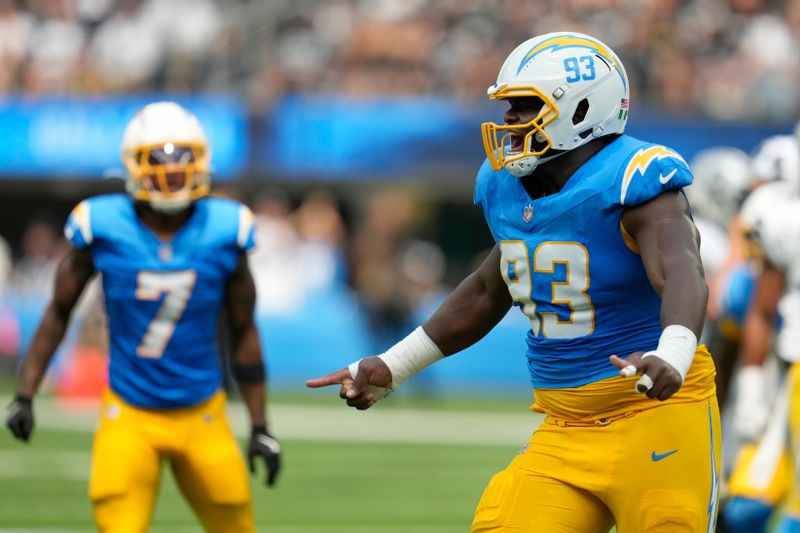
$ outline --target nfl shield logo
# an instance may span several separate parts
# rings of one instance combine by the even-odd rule
[[[524,208],[522,217],[524,222],[527,223],[531,221],[533,217],[533,206],[529,204]]]

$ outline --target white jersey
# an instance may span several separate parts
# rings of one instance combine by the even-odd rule
[[[694,216],[694,223],[700,235],[700,253],[706,277],[710,279],[715,275],[724,264],[729,254],[729,242],[728,235],[724,229],[717,224],[700,216]]]
[[[784,322],[776,338],[775,351],[783,359],[789,362],[800,361],[800,197],[793,195],[772,204],[768,213],[761,218],[758,227],[758,237],[766,258],[785,274],[785,289],[778,306],[778,311]]]

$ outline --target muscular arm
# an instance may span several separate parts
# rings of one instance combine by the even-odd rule
[[[626,210],[622,218],[622,224],[638,245],[649,280],[662,299],[660,319],[663,326],[680,325],[690,328],[698,338],[702,331],[708,294],[699,253],[699,235],[691,219],[688,203],[679,191],[668,191],[644,204]]]
[[[63,338],[66,331],[71,313],[82,292],[95,271],[90,251],[72,248],[58,265],[53,295],[35,332],[22,364],[17,385],[17,395],[29,398],[33,397],[50,361]]]
[[[244,401],[250,415],[252,427],[267,426],[265,403],[266,403],[266,391],[264,379],[253,378],[251,373],[256,369],[262,368],[263,362],[258,331],[255,326],[254,313],[256,294],[255,285],[248,264],[247,256],[243,254],[234,271],[228,279],[225,303],[233,346],[232,366]]]
[[[500,251],[496,245],[478,269],[462,281],[440,306],[431,318],[422,326],[426,333],[445,355],[449,355],[471,346],[486,335],[503,317],[511,306],[512,300],[500,273]]]
[[[762,365],[766,359],[770,349],[779,300],[784,293],[785,283],[785,274],[767,260],[756,282],[753,298],[745,319],[742,345],[740,353],[742,366]]]
[[[413,374],[445,355],[450,355],[472,345],[488,333],[502,318],[510,308],[512,300],[500,273],[500,251],[496,245],[479,268],[459,284],[422,327],[422,332],[417,330],[379,356],[366,357],[354,364],[320,378],[308,380],[305,384],[312,388],[341,384],[340,395],[351,406],[360,409],[367,409],[376,402],[387,389],[393,389]],[[387,362],[391,357],[395,366],[392,370]],[[374,387],[382,388],[384,392],[375,391]]]

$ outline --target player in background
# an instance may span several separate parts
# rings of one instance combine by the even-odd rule
[[[699,241],[682,188],[693,181],[687,164],[674,150],[623,135],[629,111],[629,83],[620,59],[602,42],[580,33],[551,33],[525,41],[508,56],[487,96],[508,102],[503,124],[484,123],[483,136],[487,159],[478,173],[474,196],[497,243],[487,259],[449,295],[430,319],[382,355],[364,358],[334,373],[306,382],[310,388],[341,384],[340,395],[350,406],[365,410],[424,367],[473,344],[487,334],[515,304],[531,321],[527,336],[527,363],[534,390],[534,409],[548,415],[510,465],[492,478],[476,510],[471,532],[528,531],[555,533],[607,532],[615,523],[619,533],[650,531],[714,531],[716,515],[720,437],[712,358],[697,340],[703,326],[707,294],[699,252]]]
[[[208,532],[255,532],[250,484],[243,458],[226,418],[221,366],[215,335],[221,314],[227,319],[233,346],[231,366],[250,416],[252,426],[249,454],[251,472],[258,457],[266,462],[268,484],[273,485],[280,467],[280,446],[267,430],[265,375],[258,333],[252,319],[256,294],[245,251],[254,246],[253,216],[248,208],[233,201],[209,197],[210,148],[197,117],[175,103],[163,102],[145,106],[127,126],[122,143],[122,158],[128,173],[126,194],[101,195],[81,202],[71,213],[64,232],[74,246],[58,266],[54,292],[22,364],[14,400],[7,410],[7,425],[16,438],[29,441],[34,423],[32,401],[42,377],[67,328],[73,307],[93,274],[101,273],[110,333],[109,389],[104,394],[99,425],[94,439],[89,492],[98,529],[103,532],[145,532],[149,527],[160,480],[162,460],[169,462],[176,482]]]
[[[795,363],[799,358],[796,345],[800,323],[797,290],[792,279],[800,270],[800,248],[796,248],[800,214],[800,146],[793,136],[777,136],[766,140],[754,158],[755,173],[771,181],[756,189],[747,199],[739,216],[742,229],[749,235],[752,260],[757,266],[757,279],[744,324],[735,402],[733,415],[735,435],[744,442],[738,453],[728,486],[728,499],[722,514],[726,531],[733,533],[756,533],[766,531],[772,513],[786,500],[796,483],[791,457],[797,455],[800,413],[794,399],[798,391]],[[782,522],[780,531],[791,531],[800,526],[800,497],[793,492],[788,501],[790,513]],[[776,383],[764,366],[770,353],[774,353],[782,382]],[[791,429],[792,453],[786,447]]]
[[[772,218],[776,206],[796,196],[800,190],[800,145],[796,136],[790,135],[781,135],[768,138],[757,149],[752,160],[754,186],[734,222],[734,230],[743,243],[744,257],[748,264],[750,274],[755,279],[763,269],[764,261],[760,231],[765,220]],[[737,374],[737,395],[734,406],[736,433],[748,441],[756,441],[764,431],[770,411],[769,390],[775,389],[761,365],[742,365]],[[748,310],[754,297],[752,288],[754,280],[750,290],[738,299],[746,302],[735,306]],[[731,288],[726,288],[725,293],[737,292]],[[731,297],[728,301],[738,301]],[[744,315],[740,324],[744,325]]]
[[[730,147],[714,147],[702,151],[689,163],[695,180],[686,191],[691,208],[693,219],[701,238],[700,252],[709,289],[706,324],[703,337],[714,357],[717,373],[716,378],[717,396],[720,409],[724,409],[729,385],[735,362],[739,344],[740,326],[746,306],[753,275],[745,259],[744,240],[735,221],[738,211],[752,184],[752,174],[749,157],[743,151]]]

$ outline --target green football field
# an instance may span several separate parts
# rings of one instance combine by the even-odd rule
[[[401,398],[389,399],[366,413],[348,409],[327,397],[275,398],[270,409],[274,428],[284,447],[284,467],[277,489],[264,488],[261,475],[253,479],[258,531],[290,533],[315,532],[467,532],[474,508],[489,478],[509,462],[540,419],[526,410],[528,400],[456,400],[415,402]],[[0,531],[92,531],[93,523],[86,492],[93,424],[96,419],[96,407],[76,408],[46,398],[36,401],[37,430],[29,446],[13,440],[5,430],[0,437]],[[168,469],[164,469],[160,494],[152,532],[199,531],[199,527],[171,479]],[[246,423],[241,407],[233,403],[230,410],[232,424],[242,438]]]

